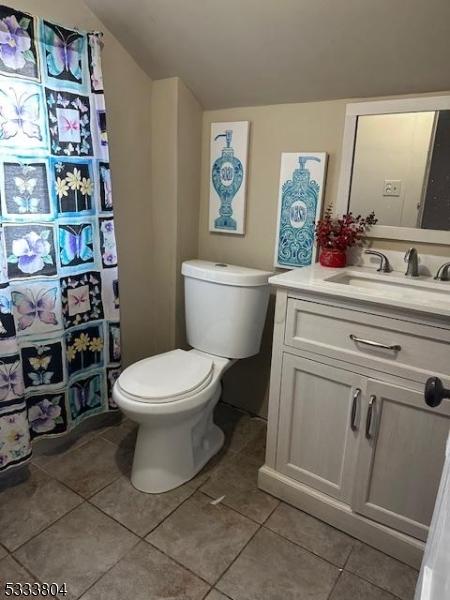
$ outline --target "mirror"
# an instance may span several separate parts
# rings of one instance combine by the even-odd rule
[[[434,111],[358,116],[349,206],[351,212],[365,214],[374,209],[380,225],[429,229],[450,230],[450,111]]]
[[[426,97],[347,104],[346,122],[344,135],[343,158],[337,208],[338,213],[351,212],[365,215],[374,210],[379,223],[371,230],[370,236],[450,244],[450,96]]]

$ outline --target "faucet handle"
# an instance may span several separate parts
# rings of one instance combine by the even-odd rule
[[[373,250],[365,250],[365,254],[377,256],[380,260],[380,264],[378,269],[376,270],[379,272],[389,273],[393,271],[388,258],[386,255],[380,252]]]

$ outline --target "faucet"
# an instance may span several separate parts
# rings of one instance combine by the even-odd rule
[[[365,250],[365,254],[377,256],[380,260],[380,264],[378,269],[377,270],[378,272],[389,273],[393,271],[393,270],[389,262],[389,260],[387,256],[380,252],[372,250]]]
[[[418,254],[416,248],[412,247],[407,250],[404,259],[407,264],[407,269],[405,273],[405,276],[415,277],[419,277],[418,258]]]
[[[449,271],[450,269],[450,262],[447,262],[440,266],[434,278],[435,280],[444,281],[449,281],[450,279]]]

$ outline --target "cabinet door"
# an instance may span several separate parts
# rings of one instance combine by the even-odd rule
[[[363,405],[363,432],[361,430],[358,462],[353,503],[354,510],[372,519],[422,540],[426,540],[445,456],[445,447],[450,425],[450,401],[445,399],[438,408],[432,409],[425,404],[423,393],[374,381],[368,380]]]
[[[277,458],[277,470],[286,475],[308,486],[346,502],[350,502],[353,476],[356,463],[356,444],[361,416],[360,406],[361,398],[361,378],[356,374],[286,353],[283,356]]]

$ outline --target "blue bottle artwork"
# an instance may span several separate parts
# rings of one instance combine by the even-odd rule
[[[246,156],[248,131],[248,122],[222,123],[212,124],[211,157],[210,220],[210,231],[239,234],[244,233]]]
[[[275,266],[292,268],[310,265],[315,259],[315,223],[321,212],[327,156],[325,153],[283,153],[281,165],[277,239],[275,251]]]

